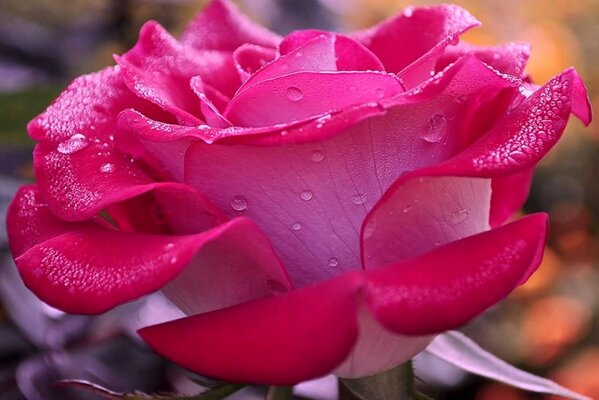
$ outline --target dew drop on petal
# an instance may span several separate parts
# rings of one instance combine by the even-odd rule
[[[446,133],[447,123],[445,115],[441,114],[435,114],[427,123],[425,127],[425,132],[423,136],[423,139],[430,143],[438,143],[444,138]]]
[[[247,207],[247,201],[245,197],[238,195],[232,198],[230,203],[232,208],[237,211],[242,211],[246,209]]]
[[[83,149],[87,147],[89,143],[87,137],[80,133],[76,133],[64,141],[58,144],[57,151],[62,154],[72,154]]]
[[[300,198],[305,201],[308,201],[312,199],[313,198],[313,194],[311,191],[307,190],[300,192]]]
[[[294,231],[298,231],[302,228],[302,224],[299,222],[295,222],[295,223],[291,225],[291,229]]]
[[[328,266],[333,267],[334,267],[338,266],[339,262],[339,260],[335,257],[330,257],[328,261]]]
[[[403,209],[402,211],[403,213],[407,213],[412,209],[412,205],[411,204],[407,204]]]
[[[363,205],[366,201],[366,194],[364,193],[359,193],[351,197],[351,202],[356,205]]]
[[[325,158],[325,156],[323,152],[319,150],[313,150],[311,154],[311,160],[314,162],[320,162],[324,160]]]
[[[299,101],[303,98],[303,94],[301,90],[299,88],[295,87],[291,87],[287,88],[287,97],[290,101],[294,101],[295,102]]]
[[[451,218],[450,223],[453,225],[457,225],[462,223],[467,220],[468,216],[469,216],[470,210],[468,209],[462,209],[453,212]]]
[[[111,163],[105,163],[107,164],[103,164],[100,168],[100,171],[103,173],[110,173],[114,172],[115,168],[115,165]]]

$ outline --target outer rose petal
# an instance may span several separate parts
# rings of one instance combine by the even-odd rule
[[[539,263],[545,237],[543,232],[534,231],[547,226],[544,216],[536,215],[494,230],[441,247],[426,255],[368,272],[351,272],[312,287],[295,290],[281,295],[146,328],[140,331],[141,336],[159,353],[195,372],[231,381],[287,385],[324,375],[340,365],[355,346],[358,334],[359,301],[364,298],[378,321],[395,333],[430,334],[440,332],[474,317],[490,305],[506,296],[520,282],[520,278]],[[422,295],[405,297],[406,293],[423,294],[427,291],[442,294],[458,288],[458,293],[438,298]],[[428,315],[425,320],[418,315]]]
[[[13,256],[16,258],[30,248],[46,240],[72,229],[89,227],[97,225],[93,222],[73,223],[57,219],[50,211],[47,204],[41,199],[38,191],[35,185],[28,185],[20,188],[15,195],[15,197],[7,212],[7,229],[8,237]]]
[[[464,324],[509,294],[533,270],[538,267],[542,258],[547,232],[547,218],[545,214],[535,214],[505,226],[445,245],[418,258],[368,271],[369,286],[366,295],[366,302],[378,321],[389,330],[400,334],[420,335],[433,333],[455,328]]]
[[[58,220],[51,215],[34,187],[22,188],[8,213],[8,227],[11,244],[21,276],[28,287],[50,305],[72,313],[100,313],[120,304],[157,290],[173,279],[191,263],[190,271],[185,271],[183,277],[200,276],[194,283],[194,301],[187,297],[189,288],[177,277],[169,289],[180,288],[173,299],[196,310],[200,305],[220,308],[257,298],[270,296],[278,290],[287,290],[290,286],[284,271],[265,237],[247,219],[236,219],[198,234],[188,235],[165,235],[121,232],[97,223],[69,223]],[[205,270],[206,276],[198,275],[198,268]],[[202,213],[195,213],[195,217],[202,219]],[[207,299],[203,296],[207,293],[212,295]]]
[[[232,52],[241,45],[248,43],[275,48],[280,40],[278,35],[254,23],[240,13],[233,3],[227,0],[212,0],[208,6],[194,19],[182,34],[181,41],[186,45],[198,49],[221,50]]]
[[[421,196],[418,190],[414,191],[412,186],[429,179],[442,181],[452,176],[491,178],[499,178],[495,184],[498,190],[491,204],[493,208],[488,215],[491,223],[496,224],[514,211],[522,202],[527,189],[526,173],[551,149],[563,131],[571,111],[577,110],[585,122],[591,118],[584,105],[589,103],[575,70],[567,70],[522,102],[490,131],[466,149],[444,162],[414,171],[399,178],[367,216],[362,227],[362,246],[363,260],[366,267],[375,267],[391,261],[420,254],[434,244],[427,235],[434,235],[439,244],[454,239],[456,234],[462,236],[483,230],[486,222],[479,213],[481,209],[459,203],[455,209],[432,206],[433,196],[419,206],[413,202]],[[500,187],[510,179],[520,179],[510,177],[519,174],[521,178],[515,187],[517,193],[502,194]],[[426,217],[437,212],[441,212],[447,225]],[[467,233],[448,228],[452,220],[463,228],[469,227]],[[472,220],[473,211],[479,216],[475,225],[462,225]],[[551,105],[558,100],[562,103],[560,108]],[[418,231],[427,236],[427,240],[421,240]],[[478,191],[478,196],[482,196],[484,192]],[[455,203],[445,203],[453,207]],[[396,249],[399,240],[401,247]]]
[[[33,138],[39,141],[34,153],[34,166],[39,188],[54,214],[66,220],[85,220],[106,206],[106,197],[113,199],[129,196],[132,186],[147,184],[151,181],[138,165],[114,149],[114,137],[116,129],[116,120],[120,111],[129,107],[133,107],[160,120],[166,116],[159,109],[133,95],[126,87],[122,81],[117,68],[106,69],[96,73],[77,78],[55,101],[50,107],[28,125],[28,131]]]
[[[432,7],[410,8],[400,15],[389,19],[365,31],[356,33],[355,36],[381,60],[387,71],[398,73],[408,88],[414,87],[430,78],[430,73],[434,71],[435,63],[447,46],[457,41],[459,35],[468,29],[481,24],[465,10],[457,6],[451,5],[441,5]],[[426,31],[426,35],[421,34]]]
[[[366,220],[363,226],[362,243],[362,260],[364,268],[374,268],[423,254],[440,245],[482,232],[489,228],[489,212],[491,197],[491,180],[478,178],[436,177],[409,180],[391,193],[386,194]]]
[[[237,382],[289,385],[324,375],[341,363],[355,343],[358,333],[356,316],[358,304],[358,293],[363,281],[357,275],[350,274],[314,287],[295,290],[282,295],[250,302],[233,307],[142,329],[139,333],[146,342],[159,353],[188,369],[216,378]]]

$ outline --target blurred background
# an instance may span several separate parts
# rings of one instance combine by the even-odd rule
[[[592,398],[599,400],[599,127],[597,118],[588,130],[573,119],[564,138],[537,170],[532,191],[524,212],[547,211],[551,214],[551,236],[543,263],[536,275],[505,302],[465,328],[466,333],[487,349],[515,365],[553,379]],[[27,121],[44,109],[72,78],[113,63],[111,54],[122,53],[135,43],[140,25],[148,19],[156,19],[176,35],[206,2],[191,0],[0,0],[0,211],[2,215],[18,185],[32,179],[31,154],[33,143],[24,132]],[[4,228],[0,226],[0,400],[25,399],[92,399],[96,396],[78,389],[67,389],[51,385],[60,378],[90,379],[117,390],[176,390],[194,392],[194,381],[184,372],[153,355],[140,344],[133,333],[138,326],[147,324],[164,312],[163,299],[157,296],[123,307],[101,317],[68,316],[37,301],[21,284],[7,250]],[[483,26],[466,34],[462,39],[479,44],[519,41],[532,43],[532,56],[527,70],[538,84],[570,66],[575,66],[587,84],[596,116],[599,106],[599,0],[487,0],[455,0],[483,22]],[[237,2],[242,9],[266,26],[282,34],[296,29],[312,27],[344,31],[366,27],[411,5],[432,4],[436,1],[372,0],[246,0]],[[423,390],[438,399],[514,400],[558,398],[530,394],[474,377],[437,361],[424,358],[417,362]],[[330,399],[334,390],[322,382],[299,391],[303,398]],[[237,395],[238,399],[260,398],[261,388],[251,388]]]

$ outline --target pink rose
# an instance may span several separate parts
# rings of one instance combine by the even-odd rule
[[[505,297],[532,274],[541,260],[547,229],[546,215],[536,214],[505,224],[527,197],[533,168],[558,140],[571,113],[588,125],[592,115],[583,84],[574,69],[568,69],[539,88],[523,76],[529,48],[521,43],[482,48],[459,43],[458,36],[479,22],[462,8],[448,5],[411,9],[368,30],[346,35],[314,30],[296,31],[283,38],[250,22],[224,0],[216,0],[193,21],[178,41],[155,22],[146,23],[134,48],[116,59],[118,65],[76,79],[45,112],[28,124],[29,134],[38,142],[33,155],[37,183],[20,189],[7,215],[10,243],[21,275],[27,286],[46,302],[68,312],[96,314],[160,289],[190,317],[143,329],[139,334],[159,353],[195,372],[236,382],[290,384],[330,373],[353,378],[392,368],[425,349],[437,334],[463,325]]]

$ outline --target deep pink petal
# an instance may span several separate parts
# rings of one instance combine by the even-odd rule
[[[458,173],[468,170],[475,176],[501,176],[522,171],[535,165],[555,144],[565,129],[570,113],[574,113],[578,117],[586,124],[590,123],[591,117],[590,104],[584,87],[574,69],[568,69],[551,80],[514,109],[488,133],[446,164],[447,171]]]
[[[540,262],[546,231],[546,216],[534,215],[512,224],[444,246],[421,257],[360,274],[350,273],[311,287],[299,289],[276,296],[143,329],[139,333],[157,352],[190,370],[206,375],[231,381],[286,385],[321,376],[340,366],[340,372],[356,376],[367,369],[351,372],[349,355],[361,357],[373,367],[375,360],[381,368],[383,359],[364,354],[364,345],[374,345],[373,341],[358,342],[359,330],[358,326],[359,302],[363,297],[378,322],[393,332],[410,335],[433,334],[466,322],[508,294],[529,270]],[[410,338],[383,333],[386,340],[393,339],[393,345],[406,344],[406,354],[426,345],[429,338]],[[383,334],[362,321],[362,327],[376,336]],[[389,356],[401,355],[398,348],[389,349]]]
[[[448,47],[437,62],[436,70],[441,71],[448,65],[464,55],[474,55],[482,61],[503,73],[509,74],[518,77],[523,77],[526,64],[530,54],[530,45],[525,43],[511,43],[495,46],[477,46],[467,43],[461,42],[455,46]]]
[[[385,73],[367,72],[335,72],[331,73],[300,72],[264,81],[250,86],[233,98],[224,114],[232,123],[242,126],[265,126],[301,120],[316,115],[320,115],[354,105],[371,102],[395,95],[403,91],[399,81],[393,76]]]
[[[31,122],[28,126],[28,131],[33,138],[39,141],[34,153],[34,165],[39,189],[55,214],[66,220],[85,220],[106,206],[101,203],[104,195],[110,195],[114,192],[128,191],[131,186],[142,185],[151,182],[145,172],[129,158],[115,149],[114,138],[116,131],[116,120],[120,111],[129,107],[133,107],[160,120],[166,116],[158,108],[147,102],[141,100],[131,93],[123,83],[116,68],[110,68],[76,79],[47,110]]]
[[[156,351],[188,369],[213,377],[230,381],[286,385],[293,384],[326,374],[342,362],[354,344],[358,334],[357,318],[358,292],[362,284],[361,277],[351,274],[314,287],[296,290],[285,294],[179,320],[146,328],[140,331],[142,338]]]
[[[456,43],[459,35],[468,29],[478,25],[478,21],[464,9],[453,5],[440,5],[438,6],[406,9],[403,14],[389,19],[365,31],[356,33],[355,36],[381,60],[387,71],[396,73],[400,72],[400,76],[408,88],[414,87],[428,79],[433,71],[437,60],[448,45]]]
[[[128,87],[140,97],[153,102],[174,115],[184,124],[193,125],[200,123],[197,117],[200,113],[200,101],[191,88],[189,82],[192,77],[199,75],[206,83],[210,84],[229,95],[240,83],[230,55],[214,51],[197,52],[182,45],[163,28],[155,22],[148,22],[142,27],[138,42],[133,48],[117,60],[122,69],[123,76]]]
[[[428,181],[441,183],[453,176],[488,178],[498,178],[496,196],[491,202],[493,209],[485,212],[491,223],[496,224],[510,215],[524,201],[527,191],[527,173],[553,146],[563,131],[572,109],[584,110],[587,100],[585,93],[577,90],[578,79],[574,70],[567,70],[522,102],[491,130],[466,149],[448,160],[404,175],[394,183],[365,219],[362,229],[362,256],[364,264],[368,268],[415,255],[430,248],[421,248],[422,244],[431,247],[435,241],[442,243],[457,237],[475,233],[475,229],[483,229],[480,202],[476,209],[461,202],[453,211],[454,203],[446,203],[446,207],[440,207],[430,204],[432,198],[417,205],[414,200],[420,199],[419,192],[409,188]],[[476,212],[478,223],[468,233],[457,230],[448,230],[454,210],[458,221],[467,215],[468,221],[473,222],[471,213]],[[515,192],[501,191],[501,181],[518,174],[514,183]],[[445,219],[430,220],[428,225],[421,219],[440,211]],[[419,240],[423,235],[427,235],[428,240]],[[484,191],[479,190],[477,196],[483,196]],[[416,211],[403,213],[407,209]],[[465,211],[459,211],[462,204]],[[392,227],[390,221],[396,221]],[[468,226],[461,223],[462,228]]]
[[[523,277],[538,266],[541,260],[547,232],[547,218],[545,214],[535,214],[505,226],[445,245],[420,257],[366,272],[369,283],[366,293],[366,302],[378,321],[393,332],[411,335],[421,335],[441,332],[464,324],[506,296],[521,283]]]
[[[68,230],[96,226],[94,222],[73,223],[61,220],[55,217],[49,209],[47,203],[43,201],[35,185],[28,185],[20,188],[17,192],[7,212],[7,231],[10,247],[14,258],[16,258],[30,248],[48,239],[63,233]]]
[[[248,78],[274,59],[276,56],[276,50],[271,48],[247,43],[237,48],[233,53],[233,59],[241,80],[244,83]]]
[[[67,312],[90,314],[103,312],[115,306],[157,290],[179,275],[191,261],[194,269],[205,268],[211,281],[201,280],[194,283],[194,287],[215,294],[208,289],[220,286],[219,296],[203,299],[203,291],[195,292],[197,304],[206,301],[213,307],[224,307],[259,297],[271,296],[274,283],[279,288],[287,288],[288,284],[274,253],[264,253],[271,248],[262,244],[264,239],[255,235],[256,231],[252,223],[244,219],[237,219],[201,233],[187,236],[157,235],[138,233],[126,233],[100,227],[88,227],[71,230],[35,245],[17,258],[16,263],[24,282],[36,295],[49,304]],[[240,257],[235,252],[242,237],[247,241],[245,257]],[[233,271],[242,272],[245,280],[241,281],[224,273]],[[175,299],[185,301],[190,301],[185,292],[180,292]],[[272,264],[266,269],[259,263],[268,259]],[[222,271],[218,270],[222,264],[227,265]],[[260,248],[253,248],[253,243],[257,243]],[[252,260],[248,255],[257,256]],[[202,276],[196,272],[193,276]]]
[[[489,222],[492,227],[496,227],[501,225],[513,215],[522,208],[529,194],[534,170],[532,168],[515,174],[503,177],[497,177],[492,179],[492,190],[490,216]]]
[[[278,35],[252,22],[237,9],[234,4],[227,0],[212,0],[208,6],[193,20],[183,33],[181,39],[184,44],[198,49],[221,50],[232,52],[242,45],[248,43],[275,48],[280,40]]]

